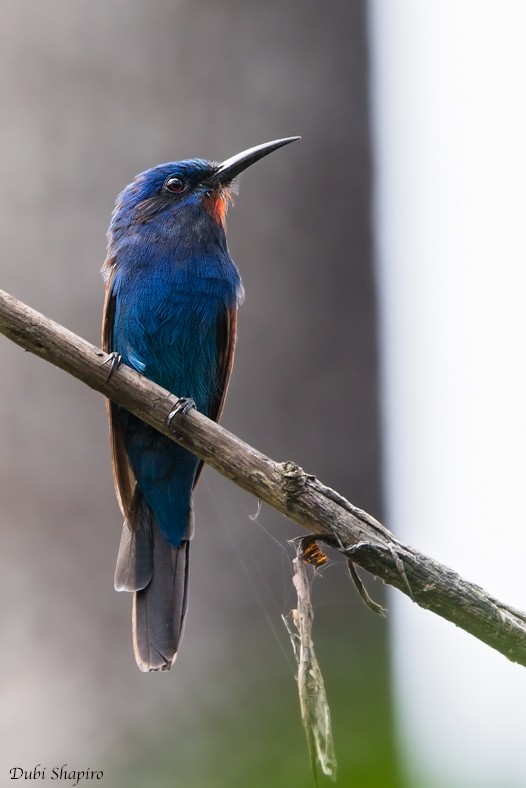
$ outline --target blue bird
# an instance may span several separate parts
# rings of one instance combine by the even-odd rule
[[[141,174],[119,194],[109,229],[107,255],[102,271],[106,286],[103,320],[103,344],[104,350],[178,396],[192,401],[200,412],[217,421],[220,417],[233,364],[236,336],[237,309],[243,298],[242,280],[227,248],[225,221],[235,177],[262,157],[299,138],[291,137],[258,145],[219,164],[199,159],[162,164]],[[136,662],[142,671],[170,670],[182,636],[187,605],[189,546],[193,533],[192,494],[203,464],[193,455],[114,403],[108,403],[114,483],[124,522],[115,575],[115,590],[133,592],[133,640]]]

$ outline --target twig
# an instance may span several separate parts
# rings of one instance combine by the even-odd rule
[[[314,615],[310,595],[310,590],[304,546],[308,536],[296,543],[296,556],[293,560],[293,581],[297,597],[297,607],[287,616],[281,616],[289,634],[298,668],[297,677],[302,722],[306,733],[315,788],[319,785],[318,776],[318,765],[323,774],[336,781],[337,765],[334,747],[329,707],[322,675],[315,652],[312,637],[312,627]]]
[[[122,364],[108,380],[108,356],[101,350],[0,290],[0,332],[28,351],[59,367],[120,404],[158,430],[187,448],[222,474],[298,523],[312,533],[323,536],[354,563],[406,594],[418,604],[450,621],[502,653],[510,660],[526,666],[526,614],[507,606],[476,585],[465,580],[452,570],[400,542],[379,522],[291,462],[278,463],[262,454],[217,424],[194,410],[174,418],[169,427],[167,420],[178,398]]]

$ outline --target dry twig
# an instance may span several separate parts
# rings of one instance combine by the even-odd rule
[[[323,678],[316,656],[312,636],[313,610],[310,597],[310,587],[307,571],[307,563],[313,563],[317,566],[317,561],[306,558],[305,537],[296,544],[296,555],[293,561],[293,581],[297,597],[297,606],[287,617],[282,616],[290,636],[298,668],[297,675],[301,716],[306,733],[314,782],[318,787],[318,765],[324,775],[336,780],[337,765],[332,734],[329,705],[327,700]],[[323,556],[318,550],[318,555]]]

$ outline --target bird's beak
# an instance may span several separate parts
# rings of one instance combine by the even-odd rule
[[[295,141],[301,138],[298,136],[293,136],[264,143],[246,150],[230,158],[218,165],[216,171],[208,181],[213,186],[218,186],[230,183],[238,175],[257,161],[281,147]]]

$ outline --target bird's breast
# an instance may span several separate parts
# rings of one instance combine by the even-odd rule
[[[125,363],[179,396],[192,397],[200,410],[207,411],[208,405],[214,395],[217,382],[218,331],[222,316],[226,310],[234,307],[240,285],[238,274],[232,262],[232,272],[222,260],[202,260],[199,265],[180,265],[168,264],[152,267],[144,266],[133,271],[117,271],[114,282],[116,302],[114,330],[114,349],[120,353]]]

